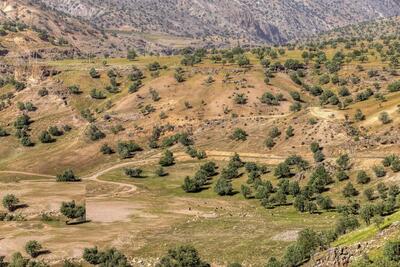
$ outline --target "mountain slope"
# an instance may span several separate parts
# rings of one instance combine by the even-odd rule
[[[380,1],[370,0],[274,0],[270,1],[262,0],[258,1],[246,0],[222,0],[218,1],[202,0],[167,0],[163,1],[155,0],[142,1],[137,0],[35,0],[33,1],[48,7],[88,21],[101,28],[112,30],[124,30],[136,32],[155,33],[166,33],[179,36],[205,38],[215,36],[223,39],[239,39],[245,41],[260,41],[274,43],[280,43],[339,27],[363,21],[384,17],[400,15],[400,3],[395,0]]]

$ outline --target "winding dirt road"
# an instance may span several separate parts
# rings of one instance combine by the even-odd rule
[[[134,165],[136,166],[140,166],[152,164],[157,164],[162,154],[155,154],[145,159],[135,160],[118,163],[83,177],[82,180],[90,181],[94,181],[99,183],[115,185],[120,187],[129,188],[119,193],[128,194],[136,191],[137,187],[134,185],[120,182],[110,181],[99,179],[102,175],[114,170]],[[257,153],[238,153],[243,160],[248,161],[256,160],[265,163],[273,164],[287,158],[287,156],[269,155]],[[223,161],[228,160],[235,152],[219,151],[206,151],[207,159]],[[47,178],[55,178],[56,176],[52,175],[21,171],[3,170],[0,173],[7,174],[17,174]],[[176,163],[177,162],[186,162],[194,160],[183,152],[174,153]],[[385,157],[371,156],[351,156],[355,159],[382,159]]]

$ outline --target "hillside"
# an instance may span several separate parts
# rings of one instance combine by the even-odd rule
[[[0,4],[0,266],[47,267],[117,266],[122,267],[309,267],[400,267],[400,48],[398,30],[399,17],[384,18],[397,12],[396,2],[351,1],[251,1],[258,9],[243,0],[229,1],[158,1],[156,6],[153,1],[38,1],[6,0]],[[268,39],[254,31],[253,23],[271,26]],[[364,18],[370,21],[326,31],[335,25],[353,23]],[[325,32],[297,42],[293,40],[321,30]],[[288,30],[289,25],[311,27],[307,30]],[[287,45],[267,45],[267,43],[290,40]],[[252,38],[253,45],[243,44],[247,38]],[[219,23],[224,23],[228,31],[222,31]],[[291,18],[280,11],[294,13]]]
[[[0,198],[5,199],[10,193],[19,199],[14,206],[4,205],[0,212],[0,255],[10,262],[15,251],[23,251],[27,241],[36,240],[46,251],[31,259],[56,267],[66,259],[73,261],[91,261],[87,254],[96,253],[94,246],[124,262],[121,266],[154,266],[169,249],[188,244],[195,246],[201,258],[215,266],[225,266],[236,261],[243,266],[263,266],[275,258],[289,266],[305,263],[314,266],[331,266],[335,251],[351,251],[353,263],[366,253],[374,260],[383,255],[381,248],[389,240],[397,241],[398,235],[400,158],[399,115],[400,86],[398,81],[399,61],[396,36],[383,39],[329,41],[324,43],[293,46],[221,49],[217,50],[185,49],[172,56],[142,55],[130,58],[108,57],[79,58],[79,50],[74,58],[50,56],[77,49],[70,43],[61,44],[56,34],[43,41],[43,32],[29,25],[2,23],[0,42],[9,53],[3,55],[0,85]],[[25,46],[43,53],[42,57],[32,56],[16,62],[10,54],[24,54]],[[304,239],[315,240],[311,247],[304,247]],[[306,252],[298,254],[294,246],[300,246]],[[363,254],[353,250],[361,245]],[[69,202],[70,209],[60,209]],[[117,253],[107,249],[115,246]],[[20,257],[31,257],[25,252]]]
[[[184,0],[173,0],[161,1],[153,0],[144,2],[139,0],[130,1],[109,0],[105,1],[95,0],[35,0],[35,2],[89,22],[99,28],[121,32],[142,33],[146,34],[163,33],[178,36],[209,40],[213,43],[234,41],[255,42],[282,43],[339,27],[379,18],[400,15],[400,4],[394,0],[382,1],[366,0],[337,0],[333,1],[327,0],[310,1],[298,0],[251,1],[247,0],[228,1]]]
[[[399,36],[400,19],[399,15],[394,17],[386,18],[382,18],[370,21],[367,21],[353,25],[337,28],[333,30],[325,32],[314,37],[314,39],[319,41],[323,40],[336,39],[340,38],[343,39],[355,38],[366,39],[371,39],[383,37],[388,36]]]

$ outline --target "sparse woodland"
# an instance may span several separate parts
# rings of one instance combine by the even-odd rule
[[[349,266],[399,266],[400,179],[400,38],[398,34],[398,18],[394,17],[337,29],[315,37],[282,45],[236,46],[230,48],[189,46],[175,50],[175,55],[162,56],[130,47],[123,50],[124,58],[100,54],[88,57],[83,53],[74,58],[50,59],[44,56],[21,67],[11,57],[3,56],[5,68],[0,77],[0,194],[3,206],[0,210],[0,266],[53,266],[55,258],[65,266],[79,266],[83,263],[98,266],[208,266],[329,266],[320,260],[335,247],[368,246],[362,253],[355,252]],[[69,43],[45,30],[22,23],[9,21],[0,24],[0,43],[5,50],[8,38],[31,38],[32,42],[57,49],[69,47]],[[29,240],[21,242],[20,235],[32,235]],[[14,244],[1,250],[3,240]],[[75,241],[82,250],[81,256],[76,254]],[[118,24],[126,14],[121,11],[124,16],[109,21]],[[127,12],[131,9],[128,2],[122,2]]]

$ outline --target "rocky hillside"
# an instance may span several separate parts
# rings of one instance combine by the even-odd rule
[[[177,36],[204,38],[212,38],[212,41],[218,40],[225,41],[230,40],[253,41],[260,41],[274,43],[280,43],[351,24],[383,17],[395,16],[400,14],[400,3],[395,0],[378,1],[372,0],[264,0],[257,1],[249,0],[222,0],[218,1],[202,0],[150,0],[146,1],[136,0],[30,0],[49,8],[54,9],[89,22],[103,29],[145,33],[165,33]]]

